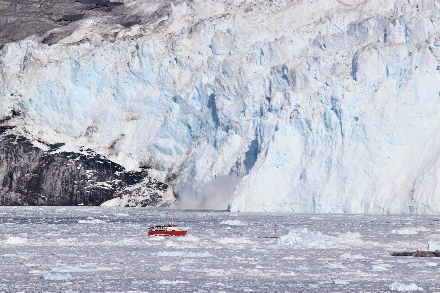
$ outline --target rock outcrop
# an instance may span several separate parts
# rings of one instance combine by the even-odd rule
[[[169,205],[176,200],[168,193],[168,185],[149,178],[147,170],[137,172],[127,171],[122,167],[89,150],[80,153],[66,152],[57,152],[58,145],[45,145],[40,142],[32,142],[21,136],[9,135],[0,136],[0,188],[0,205],[99,205],[112,199],[123,199],[128,192],[130,196],[130,201],[124,202],[124,206],[154,206]],[[48,147],[42,151],[41,146]]]

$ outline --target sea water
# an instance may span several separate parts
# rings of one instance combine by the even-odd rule
[[[360,292],[413,291],[440,292],[438,273],[439,258],[394,257],[390,255],[392,251],[427,249],[427,243],[440,243],[439,216],[384,216],[360,215],[237,213],[224,211],[86,207],[0,207],[0,292],[261,292]],[[185,237],[147,237],[148,226],[158,224],[165,224],[171,220],[189,231]]]

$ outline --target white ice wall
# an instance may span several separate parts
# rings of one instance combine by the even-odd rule
[[[199,191],[209,180],[234,173],[244,175],[230,203],[231,211],[277,211],[349,213],[440,213],[440,190],[437,184],[439,178],[440,128],[440,4],[434,1],[348,1],[307,1],[212,2],[206,1],[176,5],[172,14],[156,29],[135,27],[118,33],[119,39],[111,42],[98,39],[89,22],[84,22],[81,33],[64,39],[62,43],[49,46],[28,40],[6,45],[0,55],[0,117],[8,116],[12,109],[24,113],[12,123],[17,126],[15,132],[50,143],[65,142],[65,149],[90,148],[131,169],[145,164],[159,171],[157,176],[177,174],[176,189],[181,191],[188,185]]]

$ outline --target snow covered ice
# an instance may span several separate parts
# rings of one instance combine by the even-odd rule
[[[84,207],[2,207],[0,217],[0,292],[320,292],[405,292],[412,291],[439,292],[438,268],[439,258],[394,257],[389,254],[394,251],[425,249],[428,241],[438,241],[440,235],[439,218],[426,216],[321,215],[261,213],[233,213],[222,211],[192,211],[166,209],[126,208],[122,213],[120,208]],[[166,223],[170,218],[189,231],[186,237],[147,237],[148,227],[154,224]],[[418,229],[418,233],[396,234],[391,231],[406,228]],[[301,245],[293,244],[292,239],[301,240]],[[90,222],[91,218],[107,223]]]
[[[396,282],[392,284],[391,284],[389,288],[392,291],[406,292],[419,291],[423,291],[423,288],[418,287],[417,285],[413,283],[408,285],[401,283]]]
[[[434,214],[440,212],[439,166],[440,18],[438,1],[326,0],[232,1],[176,1],[169,13],[146,24],[129,27],[105,26],[100,18],[88,18],[67,26],[62,39],[50,46],[41,42],[52,33],[60,33],[61,29],[6,45],[0,52],[0,118],[4,123],[6,133],[25,136],[36,147],[48,150],[51,144],[65,143],[55,153],[91,149],[131,171],[146,166],[151,177],[167,184],[167,190],[162,190],[164,203],[173,204],[173,194],[185,195],[185,189],[201,197],[207,184],[225,176],[242,179],[233,182],[230,197],[221,201],[222,207],[229,205],[231,211],[408,214]],[[110,204],[126,205],[129,201],[129,194],[125,194]],[[143,189],[144,182],[126,189],[128,193],[138,193]],[[138,11],[154,14],[144,0]],[[131,7],[137,1],[126,1]]]
[[[0,199],[2,204],[58,204],[61,199],[76,207],[1,207],[0,212],[0,292],[354,292],[413,291],[440,292],[437,258],[395,257],[389,254],[394,251],[434,250],[440,247],[440,228],[437,216],[440,212],[440,135],[440,25],[439,0],[413,0],[280,0],[174,1],[169,7],[152,0],[119,0],[120,15],[145,18],[145,22],[124,27],[90,11],[84,19],[0,48]],[[147,237],[148,226],[169,222],[170,217],[189,231],[186,237]],[[114,206],[172,206],[182,208],[228,208],[231,212],[222,211],[134,208],[121,209]],[[86,206],[102,204],[99,209]]]

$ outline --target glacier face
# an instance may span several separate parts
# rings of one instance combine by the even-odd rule
[[[253,211],[337,213],[397,213],[430,214],[440,212],[439,155],[440,49],[439,2],[434,0],[406,1],[367,1],[345,0],[281,1],[198,1],[173,5],[171,14],[150,24],[114,31],[115,39],[107,42],[101,35],[95,19],[82,20],[73,33],[51,46],[39,43],[37,37],[5,45],[0,56],[0,117],[10,117],[12,111],[23,113],[19,117],[7,120],[8,132],[50,144],[65,143],[58,151],[72,151],[87,147],[130,170],[142,167],[150,169],[149,175],[160,181],[169,183],[178,195],[189,186],[197,193],[217,177],[232,175],[242,177],[229,204],[230,211]]]

